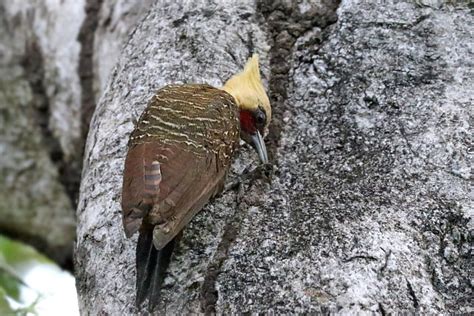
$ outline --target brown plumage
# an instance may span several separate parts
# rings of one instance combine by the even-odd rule
[[[159,90],[141,116],[137,126],[131,135],[125,165],[122,200],[123,220],[126,235],[130,236],[140,229],[139,248],[152,248],[151,238],[156,249],[160,250],[169,243],[221,187],[239,141],[239,111],[233,97],[224,91],[207,85],[172,85]],[[137,267],[147,261],[148,251],[141,255],[142,249],[137,249]],[[145,299],[150,285],[137,284],[138,288],[146,287],[138,298],[138,303]],[[147,271],[138,271],[146,278]],[[151,282],[144,279],[138,283]]]
[[[126,233],[128,237],[137,231],[143,218],[150,224],[159,226],[159,234],[155,232],[155,246],[160,249],[179,232],[186,223],[213,194],[223,179],[239,141],[239,117],[238,108],[232,96],[222,90],[206,85],[170,85],[158,91],[140,118],[137,126],[131,135],[125,169],[122,206],[124,214],[123,220]]]
[[[139,236],[136,255],[137,277],[137,306],[148,298],[151,311],[158,302],[160,288],[178,235],[195,214],[202,209],[209,199],[221,190],[241,133],[253,142],[263,162],[267,162],[267,155],[262,136],[271,113],[269,102],[261,84],[258,68],[258,58],[255,56],[249,60],[244,72],[230,79],[222,89],[201,84],[169,85],[159,90],[148,104],[130,138],[123,179],[122,203],[123,221],[125,232],[128,238],[139,230]]]

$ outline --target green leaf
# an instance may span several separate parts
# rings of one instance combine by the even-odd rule
[[[7,296],[6,292],[0,285],[0,315],[16,315],[16,314],[12,308],[10,306],[6,298]]]
[[[15,300],[19,300],[20,291],[20,287],[22,283],[18,278],[13,275],[8,273],[7,270],[3,270],[3,267],[0,266],[0,286],[7,295],[15,299]],[[2,315],[1,312],[0,315]]]
[[[32,247],[28,245],[7,238],[0,235],[0,254],[9,265],[12,266],[28,262],[33,260],[42,263],[53,263],[48,258],[44,256],[39,253]]]
[[[0,316],[24,316],[38,315],[36,314],[47,315],[53,311],[58,311],[62,302],[58,302],[56,297],[60,297],[69,303],[68,315],[78,315],[78,310],[73,275],[63,271],[50,260],[31,247],[20,242],[14,241],[0,235]]]

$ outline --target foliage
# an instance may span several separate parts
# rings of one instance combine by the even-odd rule
[[[35,293],[37,298],[32,302],[25,302],[22,297],[21,293],[26,289],[31,290],[23,280],[23,278],[28,271],[32,267],[39,264],[52,264],[52,262],[31,247],[20,242],[14,241],[0,235],[0,315],[32,315],[36,314],[35,309],[36,302],[42,297],[39,293]]]

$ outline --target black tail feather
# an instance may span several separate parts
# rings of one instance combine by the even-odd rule
[[[163,249],[159,250],[156,249],[153,244],[153,226],[149,225],[143,225],[140,230],[136,252],[136,267],[137,271],[136,294],[136,306],[140,307],[144,301],[148,298],[148,303],[149,311],[153,311],[159,301],[161,288],[165,275],[167,269],[169,265],[172,253],[176,242],[176,238],[169,242]]]
[[[136,285],[136,304],[138,308],[148,297],[149,288],[151,283],[151,275],[157,262],[157,251],[153,245],[153,227],[143,225],[140,230],[136,251],[136,268],[137,272]]]
[[[174,249],[175,243],[176,238],[174,238],[161,250],[157,252],[158,262],[155,266],[152,277],[152,281],[150,286],[149,295],[149,311],[152,311],[159,302],[160,294],[161,287],[168,267],[171,260],[171,256]]]

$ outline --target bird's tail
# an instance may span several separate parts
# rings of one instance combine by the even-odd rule
[[[176,237],[168,243],[165,247],[158,251],[154,246],[153,241],[153,225],[142,224],[139,232],[139,236],[136,251],[136,267],[137,271],[136,294],[136,306],[140,307],[144,301],[148,298],[148,306],[150,311],[153,311],[159,302],[161,286],[167,269],[170,262],[171,256],[174,249]]]

